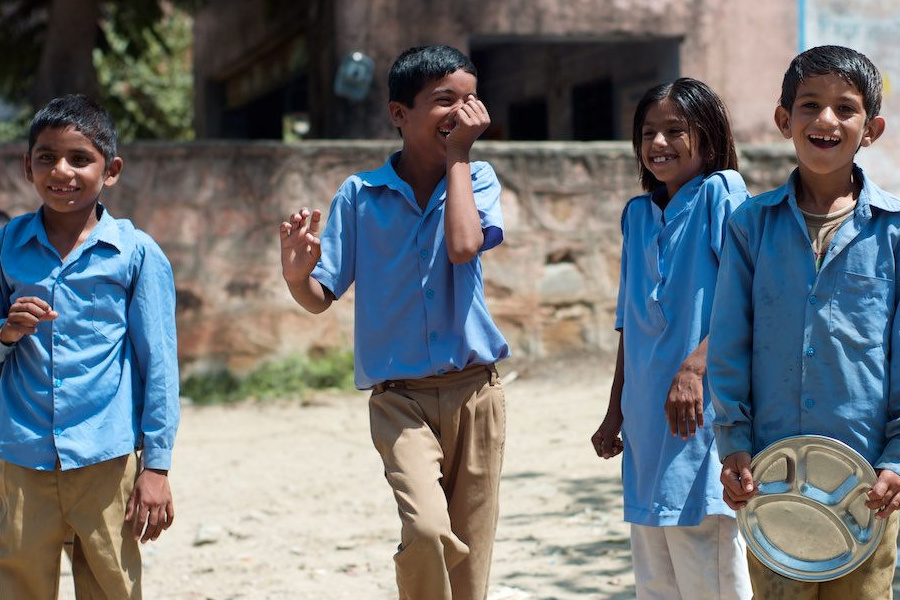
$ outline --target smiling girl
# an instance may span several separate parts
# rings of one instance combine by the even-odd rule
[[[596,453],[606,459],[622,452],[625,521],[630,521],[637,599],[747,599],[751,597],[745,552],[732,511],[723,501],[719,475],[720,467],[711,426],[713,416],[705,374],[708,325],[727,218],[749,195],[740,176],[727,112],[721,100],[701,81],[685,78],[649,89],[637,107],[633,127],[633,144],[645,193],[628,201],[622,216],[623,245],[616,325],[621,337],[607,415],[591,439]]]

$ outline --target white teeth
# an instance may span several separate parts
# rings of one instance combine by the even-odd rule
[[[677,157],[669,156],[659,156],[655,157],[652,157],[651,160],[652,163],[660,163],[675,159]]]
[[[841,138],[834,136],[825,135],[817,134],[810,134],[809,138],[816,140],[820,140],[828,142],[839,142]]]

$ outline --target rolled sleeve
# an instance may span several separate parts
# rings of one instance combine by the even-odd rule
[[[473,165],[473,192],[482,227],[484,238],[481,251],[487,251],[501,244],[504,238],[502,213],[500,203],[501,186],[493,169],[487,162],[478,162]]]
[[[355,280],[356,254],[357,250],[355,178],[350,178],[342,186],[332,201],[324,229],[321,235],[321,256],[311,276],[333,293],[336,299],[340,299]]]

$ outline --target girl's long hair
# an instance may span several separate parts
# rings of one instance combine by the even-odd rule
[[[738,161],[732,132],[726,107],[720,98],[705,84],[698,80],[685,77],[672,82],[655,86],[646,92],[635,110],[632,141],[639,168],[641,185],[645,191],[652,191],[664,185],[646,168],[641,157],[642,131],[647,112],[655,104],[667,98],[673,104],[687,122],[692,143],[703,156],[703,173],[707,175],[715,171],[729,169],[738,170]]]

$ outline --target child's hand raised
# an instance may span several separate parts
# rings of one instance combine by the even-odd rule
[[[56,319],[58,315],[46,301],[36,297],[20,297],[11,306],[5,322],[0,330],[0,341],[8,345],[18,342],[22,337],[35,333],[38,325],[42,321],[48,321]]]
[[[900,508],[900,475],[887,469],[883,469],[878,472],[878,478],[874,486],[867,494],[868,501],[866,502],[866,506],[877,511],[875,516],[882,519],[887,518],[891,513]]]
[[[290,220],[282,223],[280,227],[281,253],[283,276],[286,281],[290,283],[300,281],[309,277],[321,255],[321,244],[318,236],[320,227],[321,210],[310,211],[304,208],[290,216]]]
[[[462,151],[468,152],[478,137],[487,129],[491,122],[489,114],[484,104],[473,94],[469,94],[464,100],[463,104],[457,111],[454,117],[455,121],[454,126],[447,137],[448,146]]]

